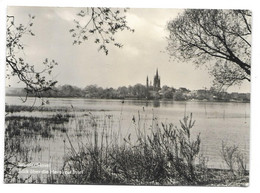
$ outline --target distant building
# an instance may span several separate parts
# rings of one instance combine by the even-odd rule
[[[148,75],[146,80],[147,94],[147,98],[150,98],[152,96],[154,98],[158,98],[159,96],[159,95],[161,88],[161,80],[158,72],[158,68],[157,67],[156,73],[153,80],[153,84],[152,84],[151,80],[149,85],[149,80]]]
[[[159,91],[161,89],[160,84],[160,76],[158,74],[158,68],[156,71],[156,75],[154,76],[154,80],[153,87],[154,91]]]

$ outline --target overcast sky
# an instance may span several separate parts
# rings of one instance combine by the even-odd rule
[[[165,85],[172,86],[176,88],[185,87],[192,90],[204,88],[205,87],[210,88],[212,83],[207,70],[202,68],[198,69],[191,63],[182,63],[170,60],[169,55],[164,51],[167,44],[166,37],[168,34],[166,27],[167,22],[175,18],[183,10],[173,9],[131,9],[126,13],[128,25],[135,30],[134,34],[128,31],[119,32],[116,36],[117,41],[123,44],[123,48],[109,47],[109,54],[107,57],[102,51],[98,52],[98,46],[91,40],[85,42],[81,45],[72,45],[73,40],[68,30],[74,27],[73,22],[81,8],[62,8],[40,7],[8,7],[8,15],[14,15],[17,23],[28,23],[28,14],[36,16],[32,30],[35,34],[35,37],[29,36],[23,39],[25,45],[24,58],[31,64],[40,65],[45,58],[53,59],[57,61],[59,65],[54,70],[53,75],[58,81],[58,85],[69,84],[83,88],[87,85],[94,84],[104,87],[113,87],[133,85],[137,83],[145,84],[147,75],[151,81],[155,73],[157,67],[161,78],[161,85]],[[250,92],[250,84],[246,82],[239,87],[232,87],[227,91]],[[13,86],[18,86],[16,79],[12,79],[9,83]]]

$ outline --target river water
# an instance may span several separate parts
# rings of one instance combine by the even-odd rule
[[[184,115],[190,115],[191,112],[196,123],[192,129],[192,135],[195,136],[200,133],[201,139],[201,151],[208,160],[207,166],[217,168],[227,168],[221,158],[220,153],[222,141],[232,145],[238,145],[242,153],[244,153],[247,158],[247,162],[249,166],[249,153],[250,121],[250,103],[244,103],[193,101],[156,101],[134,100],[124,100],[92,99],[64,98],[52,98],[48,100],[51,102],[45,106],[49,107],[63,107],[77,109],[83,109],[90,112],[95,115],[102,116],[110,115],[114,117],[115,123],[120,122],[120,126],[123,137],[124,137],[133,132],[133,120],[141,119],[148,129],[150,124],[152,124],[152,119],[156,118],[159,123],[172,123],[178,127],[180,126],[179,121],[183,119]],[[6,97],[6,104],[11,105],[32,105],[34,101],[34,98],[28,98],[27,103],[22,103],[19,97]],[[64,150],[58,150],[57,145],[53,144],[53,149],[61,152]],[[36,106],[40,105],[40,101],[36,101]]]

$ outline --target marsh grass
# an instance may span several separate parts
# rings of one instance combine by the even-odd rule
[[[6,115],[5,147],[5,182],[8,183],[51,183],[74,184],[116,184],[139,185],[208,185],[235,186],[239,185],[244,186],[248,183],[248,172],[244,155],[240,154],[235,147],[236,156],[229,156],[230,152],[226,146],[222,146],[223,158],[234,169],[233,165],[236,165],[236,170],[231,173],[237,175],[229,175],[231,170],[223,170],[211,169],[207,167],[207,159],[200,152],[201,140],[200,135],[193,135],[193,131],[196,127],[192,114],[183,117],[177,126],[171,123],[161,123],[153,113],[152,121],[148,119],[144,108],[132,117],[132,122],[128,129],[122,127],[123,103],[118,120],[113,115],[104,112],[104,116],[97,115],[92,112],[87,112],[83,114],[78,114],[76,109],[72,108],[66,112],[54,111],[53,115],[48,117],[21,117],[14,115]],[[60,139],[62,139],[63,147],[63,162],[62,167],[58,168],[55,173],[50,167],[47,175],[25,176],[18,175],[26,166],[19,166],[19,163],[30,163],[34,157],[41,155],[44,149],[40,144]],[[52,163],[50,153],[51,149],[49,144],[48,151],[48,163]],[[131,127],[133,132],[122,133],[123,129],[129,131]]]
[[[35,162],[36,158],[41,164],[43,159],[42,151],[46,151],[44,146],[41,145],[50,143],[52,138],[54,140],[55,135],[57,130],[62,133],[66,132],[66,128],[65,124],[69,123],[69,119],[74,116],[66,113],[56,113],[51,116],[47,117],[37,117],[27,116],[29,117],[13,115],[8,114],[5,119],[5,158],[4,181],[7,183],[31,183],[40,180],[36,180],[29,174],[22,174],[26,169],[30,168],[31,162]],[[50,156],[48,156],[48,163],[50,163]],[[41,181],[45,181],[42,178]],[[50,152],[50,145],[49,150]],[[35,178],[38,179],[39,177]]]
[[[159,124],[155,117],[149,129],[151,132],[146,135],[144,131],[148,129],[142,121],[146,121],[146,119],[141,119],[141,115],[139,111],[136,119],[132,120],[135,127],[136,136],[133,140],[130,134],[122,140],[117,139],[120,135],[110,128],[105,128],[105,123],[102,128],[98,130],[97,125],[94,117],[90,114],[92,134],[88,136],[87,143],[82,143],[76,148],[70,142],[71,150],[65,160],[61,175],[59,179],[60,183],[85,184],[124,184],[147,185],[197,185],[205,183],[206,165],[199,161],[200,139],[199,134],[194,140],[191,136],[191,130],[195,123],[192,119],[192,114],[186,116],[180,122],[181,126],[180,128],[171,124]],[[71,141],[69,135],[67,135],[68,141]],[[101,135],[96,131],[102,130]]]
[[[74,112],[75,110],[78,112],[87,112],[91,111],[94,112],[97,110],[93,109],[87,109],[77,108],[73,107],[73,108],[62,107],[58,107],[42,106],[44,105],[39,106],[35,106],[17,105],[7,105],[6,103],[5,108],[5,110],[6,114],[10,114],[20,112],[38,112],[36,111],[45,112],[57,112],[63,114],[63,113],[67,113]],[[110,110],[101,109],[100,111],[106,112]]]
[[[248,175],[247,165],[246,162],[246,158],[237,145],[230,145],[226,142],[222,141],[222,145],[220,153],[228,168],[233,177],[236,178],[242,177],[246,175]]]
[[[19,174],[22,170],[26,168],[24,165],[20,165],[21,162],[26,164],[29,163],[29,149],[23,146],[24,139],[22,138],[13,138],[5,137],[5,145],[4,164],[4,182],[7,183],[26,183],[30,177],[30,176],[26,178],[20,177]]]

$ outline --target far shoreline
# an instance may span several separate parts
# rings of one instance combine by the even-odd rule
[[[25,98],[44,99],[77,99],[96,100],[117,100],[122,102],[127,101],[138,101],[155,102],[153,101],[162,102],[205,102],[228,103],[250,103],[251,100],[245,100],[247,101],[239,100],[210,100],[204,99],[202,100],[196,99],[180,100],[168,99],[162,98],[164,99],[155,99],[137,98],[96,98],[78,97],[74,96],[70,97],[62,96],[59,97],[53,96],[46,97],[46,96],[39,98],[40,97],[29,96],[25,97],[27,96],[9,95],[5,95],[5,97],[10,97]]]

